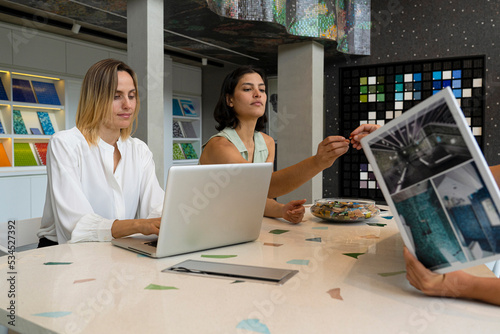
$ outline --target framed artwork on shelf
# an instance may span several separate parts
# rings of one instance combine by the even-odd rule
[[[55,132],[51,121],[49,116],[47,112],[44,112],[38,111],[37,114],[42,128],[45,135],[53,135]]]
[[[179,99],[175,98],[173,98],[173,104],[172,108],[173,112],[173,116],[184,116],[184,114],[181,107]]]
[[[35,148],[39,159],[42,165],[46,166],[46,158],[48,143],[34,143]]]
[[[11,164],[8,157],[4,147],[3,143],[0,143],[0,167],[11,167]]]
[[[42,104],[61,105],[54,83],[48,82],[41,82],[32,80],[33,89],[34,89],[38,103]]]
[[[175,121],[174,119],[173,124],[173,138],[183,138],[185,137],[183,131],[183,130],[179,121]]]
[[[45,173],[46,155],[49,137],[59,130],[64,130],[66,114],[64,105],[65,99],[65,79],[51,76],[46,76],[40,73],[34,74],[22,72],[13,72],[1,69],[0,74],[0,164],[2,171],[16,175],[30,175],[34,171],[38,173]]]
[[[29,143],[14,143],[14,153],[15,157],[14,159],[15,165],[16,167],[23,166],[37,166],[38,164],[36,160],[30,145]]]
[[[193,103],[192,100],[188,99],[181,99],[180,102],[184,116],[195,117],[199,116],[198,115],[195,108]]]
[[[0,80],[0,100],[8,100],[8,98],[5,88],[1,79]]]
[[[13,110],[13,117],[14,133],[17,134],[28,134],[22,115],[20,111],[21,110]]]
[[[180,122],[185,136],[187,138],[197,138],[197,135],[193,125],[192,122]]]
[[[20,79],[16,78],[12,78],[13,101],[31,103],[37,103],[36,99],[34,94],[29,80]]]
[[[185,158],[185,156],[181,147],[179,143],[174,143],[173,146],[173,160],[184,160]]]

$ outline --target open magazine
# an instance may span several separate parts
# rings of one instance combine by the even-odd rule
[[[500,259],[500,194],[490,170],[458,104],[450,89],[446,88],[422,102],[361,140],[362,146],[369,161],[373,168],[376,178],[385,198],[393,213],[404,241],[409,250],[429,269],[440,273],[444,273]]]

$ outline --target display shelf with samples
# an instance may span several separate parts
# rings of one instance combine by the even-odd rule
[[[199,96],[179,95],[174,95],[172,102],[172,113],[173,111],[172,128],[173,147],[172,151],[174,164],[197,164],[201,151],[201,99]]]
[[[65,128],[64,91],[64,80],[58,78],[29,73],[24,73],[0,69],[0,175],[21,172],[45,172],[47,144],[52,134]]]

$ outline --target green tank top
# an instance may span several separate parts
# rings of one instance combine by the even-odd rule
[[[209,140],[215,137],[223,137],[227,139],[237,148],[244,159],[248,160],[248,153],[247,149],[240,138],[235,129],[227,127],[225,129],[211,137]],[[254,141],[255,145],[253,161],[255,163],[262,163],[267,161],[269,154],[264,138],[260,132],[256,131],[254,133]],[[205,147],[206,143],[202,146]]]

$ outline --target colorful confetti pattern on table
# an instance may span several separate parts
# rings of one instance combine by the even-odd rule
[[[73,282],[74,284],[83,283],[97,280],[94,278],[90,278],[88,279],[84,279],[76,280]]]
[[[406,273],[407,272],[403,270],[403,271],[390,272],[384,273],[378,273],[379,276],[386,277],[394,276]]]
[[[294,260],[290,260],[285,263],[291,264],[300,265],[307,265],[309,264],[309,260],[297,259],[292,259]]]
[[[73,312],[62,311],[59,311],[55,312],[46,312],[34,314],[32,315],[36,316],[53,318],[58,318],[66,316],[71,314]]]
[[[269,233],[274,234],[282,234],[288,232],[289,232],[289,230],[275,229],[270,231],[269,232]]]
[[[343,300],[343,299],[340,293],[340,288],[335,288],[328,291],[326,292],[334,299]]]
[[[237,255],[201,255],[201,257],[206,258],[215,258],[219,259],[230,258],[237,257]]]
[[[236,327],[238,329],[244,329],[246,330],[264,334],[270,334],[270,332],[268,328],[265,324],[261,323],[259,319],[244,319],[246,320],[241,320]]]
[[[264,243],[265,246],[269,246],[278,247],[282,246],[284,244],[274,243],[269,243],[268,242]]]
[[[166,286],[154,284],[150,284],[144,288],[147,290],[177,290],[178,288],[170,286]]]
[[[471,56],[467,57],[444,59],[432,59],[420,61],[346,67],[340,69],[340,102],[339,107],[341,135],[348,138],[352,130],[364,123],[374,123],[383,125],[402,114],[409,109],[446,87],[450,87],[463,111],[472,132],[481,147],[483,143],[484,111],[485,92],[484,85],[485,60],[484,56]],[[379,188],[372,168],[362,150],[350,150],[340,158],[340,178],[342,182],[339,196],[361,198],[368,198],[376,200],[384,200],[383,194]],[[326,194],[329,186],[325,184]]]
[[[358,257],[365,254],[366,253],[344,253],[342,254],[353,258],[358,259]]]

